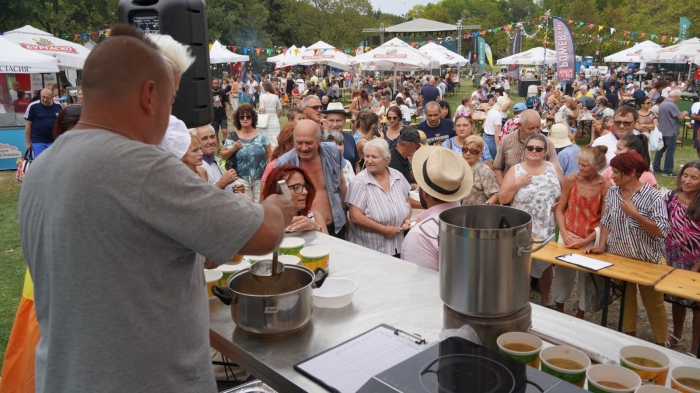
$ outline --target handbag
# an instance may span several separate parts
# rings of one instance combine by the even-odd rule
[[[269,119],[269,114],[265,113],[258,113],[258,117],[257,128],[267,129],[268,125]]]
[[[658,150],[663,149],[664,145],[663,141],[663,137],[661,133],[658,128],[659,127],[655,127],[652,131],[650,137],[649,145],[651,150]]]
[[[225,169],[228,170],[233,169],[237,171],[237,150],[233,155],[228,158],[225,163]],[[236,132],[234,131],[230,133],[229,132],[227,139],[233,141],[233,143],[238,142],[239,138]]]
[[[17,165],[18,165],[15,177],[18,181],[22,182],[34,158],[33,151],[32,149],[27,149],[23,157],[17,160]]]

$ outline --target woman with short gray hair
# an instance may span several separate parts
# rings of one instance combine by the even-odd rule
[[[349,205],[350,226],[348,234],[348,240],[359,245],[400,258],[400,252],[405,230],[410,229],[411,208],[408,199],[408,193],[411,188],[404,176],[398,171],[387,166],[391,158],[387,141],[378,138],[367,142],[363,149],[365,156],[365,169],[361,171],[349,185],[345,202]]]

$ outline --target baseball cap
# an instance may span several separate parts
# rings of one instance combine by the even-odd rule
[[[513,107],[513,111],[516,112],[521,112],[527,109],[527,107],[525,103],[516,103]]]
[[[405,142],[413,142],[423,144],[427,143],[421,136],[419,132],[420,131],[413,127],[404,127],[400,132],[399,139]]]

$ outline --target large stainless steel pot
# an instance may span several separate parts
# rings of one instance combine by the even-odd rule
[[[248,269],[237,272],[228,278],[227,287],[213,287],[212,291],[223,303],[231,305],[232,318],[238,328],[250,335],[264,337],[278,337],[288,335],[303,329],[310,320],[313,307],[313,288],[320,287],[327,276],[326,272],[321,268],[317,268],[315,272],[303,266],[287,265],[282,275],[278,281],[266,284],[258,282]]]
[[[514,313],[520,310],[528,304],[531,261],[531,253],[539,249],[552,239],[553,235],[544,241],[534,241],[531,236],[532,224],[531,215],[518,209],[502,206],[477,205],[458,207],[446,210],[439,215],[440,227],[438,238],[439,246],[440,290],[441,298],[448,307],[466,315],[497,317]],[[530,250],[533,243],[544,243],[535,250]]]

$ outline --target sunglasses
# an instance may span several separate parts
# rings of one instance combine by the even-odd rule
[[[455,118],[460,117],[471,117],[471,115],[469,111],[459,111],[455,113]]]
[[[652,104],[652,102],[645,102],[642,104],[648,105]]]
[[[619,127],[620,126],[628,127],[632,125],[635,122],[627,121],[613,121],[614,125]]]
[[[314,106],[308,106],[304,108],[308,109],[312,109],[316,111],[321,111],[322,109],[322,105],[316,105]]]
[[[531,152],[534,151],[538,153],[540,153],[544,151],[546,149],[543,147],[536,146],[530,145],[529,145],[525,147],[527,148],[526,149]]]
[[[307,183],[302,184],[300,183],[296,183],[298,184],[289,185],[288,187],[293,190],[296,194],[300,194],[302,193],[302,189],[304,189],[308,192],[309,192],[311,188],[311,184]]]
[[[470,153],[468,154],[477,155],[481,153],[481,151],[480,150],[471,148],[462,148],[462,153],[465,154]]]
[[[241,115],[237,118],[239,118],[239,120],[248,120],[252,119],[252,115]]]
[[[400,118],[398,117],[388,117],[386,118],[390,121],[394,120],[398,120]]]

